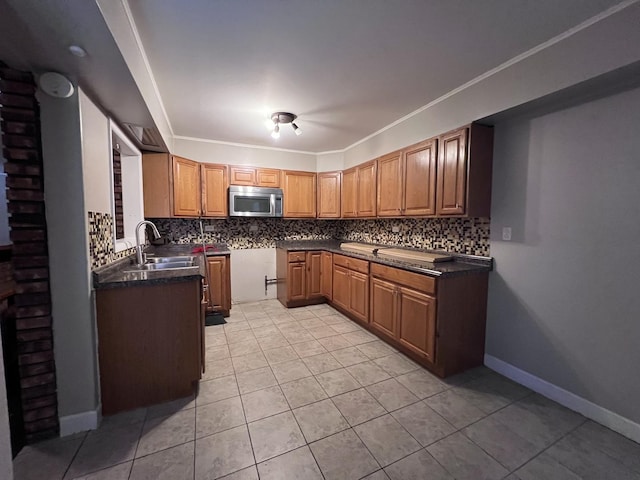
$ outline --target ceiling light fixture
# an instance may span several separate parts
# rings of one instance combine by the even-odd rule
[[[280,128],[279,128],[281,124],[291,124],[295,134],[298,136],[302,134],[302,130],[294,123],[297,117],[296,115],[288,112],[276,112],[271,115],[270,119],[265,122],[265,124],[269,130],[272,130],[271,135],[274,139],[278,139],[280,136]]]
[[[68,48],[69,52],[75,56],[80,57],[84,57],[88,54],[87,53],[81,46],[75,45],[70,45]]]

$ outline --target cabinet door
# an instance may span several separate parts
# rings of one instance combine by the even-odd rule
[[[329,252],[324,252],[323,250],[321,260],[321,292],[323,296],[330,300],[332,299],[333,287],[333,254]]]
[[[283,184],[284,206],[283,213],[284,217],[297,218],[316,218],[316,174],[312,172],[292,171],[283,171]]]
[[[357,217],[376,217],[376,181],[377,161],[371,161],[358,167],[357,192]]]
[[[173,159],[173,186],[174,208],[174,215],[195,217],[201,214],[200,175],[199,163],[193,161],[174,156]]]
[[[368,322],[369,304],[369,279],[368,275],[353,271],[350,271],[350,312],[357,318],[364,322]]]
[[[440,136],[439,147],[437,191],[437,215],[461,215],[465,213],[467,153],[467,129],[465,128]]]
[[[370,323],[372,327],[386,335],[395,338],[397,327],[397,288],[394,284],[375,278],[371,278],[371,300]]]
[[[416,291],[402,287],[398,287],[400,292],[397,338],[405,347],[425,357],[434,362],[435,340],[436,299],[432,297]]]
[[[402,156],[401,152],[395,152],[378,159],[377,174],[377,216],[399,216],[402,212],[402,183],[403,179]]]
[[[227,190],[228,184],[227,169],[227,165],[205,164],[201,164],[202,192],[202,198],[203,216],[214,217],[227,217]]]
[[[322,296],[321,274],[322,264],[322,252],[307,252],[306,257],[306,282],[307,280],[306,299],[312,299],[317,298]]]
[[[256,169],[253,167],[230,166],[230,185],[256,186]]]
[[[349,270],[340,266],[334,265],[333,274],[333,301],[338,305],[346,310],[350,310],[350,303]]]
[[[436,215],[436,176],[437,154],[437,140],[433,139],[408,148],[404,152],[404,192],[403,215]]]
[[[342,171],[341,205],[341,216],[345,218],[353,217],[357,217],[357,169],[353,168],[353,169]]]
[[[287,301],[306,300],[306,268],[304,262],[299,262],[297,263],[288,263],[288,273],[287,280],[288,296]]]
[[[207,257],[209,293],[211,297],[211,304],[215,310],[230,310],[230,290],[228,264],[226,256]]]
[[[257,186],[275,188],[280,188],[280,170],[276,169],[258,168],[256,170],[256,180]]]
[[[318,218],[339,218],[341,214],[340,206],[341,188],[341,172],[324,172],[317,175],[317,185],[318,197],[317,201],[318,211]]]
[[[173,207],[172,203],[173,199],[171,188],[172,166],[170,156],[165,153],[143,153],[142,158],[143,189],[144,199],[144,216],[147,218],[168,218],[173,216]]]

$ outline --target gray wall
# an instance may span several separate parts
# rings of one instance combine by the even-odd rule
[[[46,95],[40,96],[45,185],[45,196],[50,262],[50,274],[57,385],[60,417],[94,411],[97,404],[97,383],[94,327],[90,294],[87,226],[83,190],[83,169],[79,99],[77,93],[67,99],[55,99]]]
[[[2,342],[0,340],[0,479],[9,479],[13,478],[12,454],[11,450],[10,435],[8,416],[8,411],[6,391],[4,380],[4,370]]]
[[[640,162],[637,155],[640,150],[640,88],[533,118],[511,121],[496,125],[495,132],[491,254],[495,259],[495,272],[491,274],[487,334],[487,353],[636,422],[640,422],[640,384],[637,380],[640,361],[640,296],[637,291],[640,280]],[[513,227],[513,242],[502,242],[500,238],[503,225]]]

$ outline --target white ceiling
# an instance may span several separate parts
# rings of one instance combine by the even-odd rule
[[[174,134],[180,136],[314,152],[342,150],[480,75],[571,28],[615,4],[616,0],[221,0],[127,0]],[[279,140],[272,140],[262,122],[276,109],[296,113],[304,135],[297,137],[285,127]]]

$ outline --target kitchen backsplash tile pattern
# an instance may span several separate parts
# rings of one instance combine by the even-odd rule
[[[341,239],[371,243],[377,243],[486,256],[490,255],[489,242],[490,220],[486,218],[386,219],[364,220],[310,220],[252,219],[233,218],[235,219],[204,220],[202,224],[213,226],[214,232],[204,232],[204,241],[211,243],[227,243],[231,249],[265,248],[274,248],[277,240],[298,240]],[[156,224],[162,236],[172,243],[197,243],[202,241],[198,221],[191,219],[150,219]],[[400,227],[398,233],[391,232],[394,226]]]
[[[113,234],[113,216],[107,213],[95,212],[88,212],[89,228],[89,253],[92,269],[112,263],[115,261],[135,253],[135,247],[123,250],[119,252],[115,252]]]

